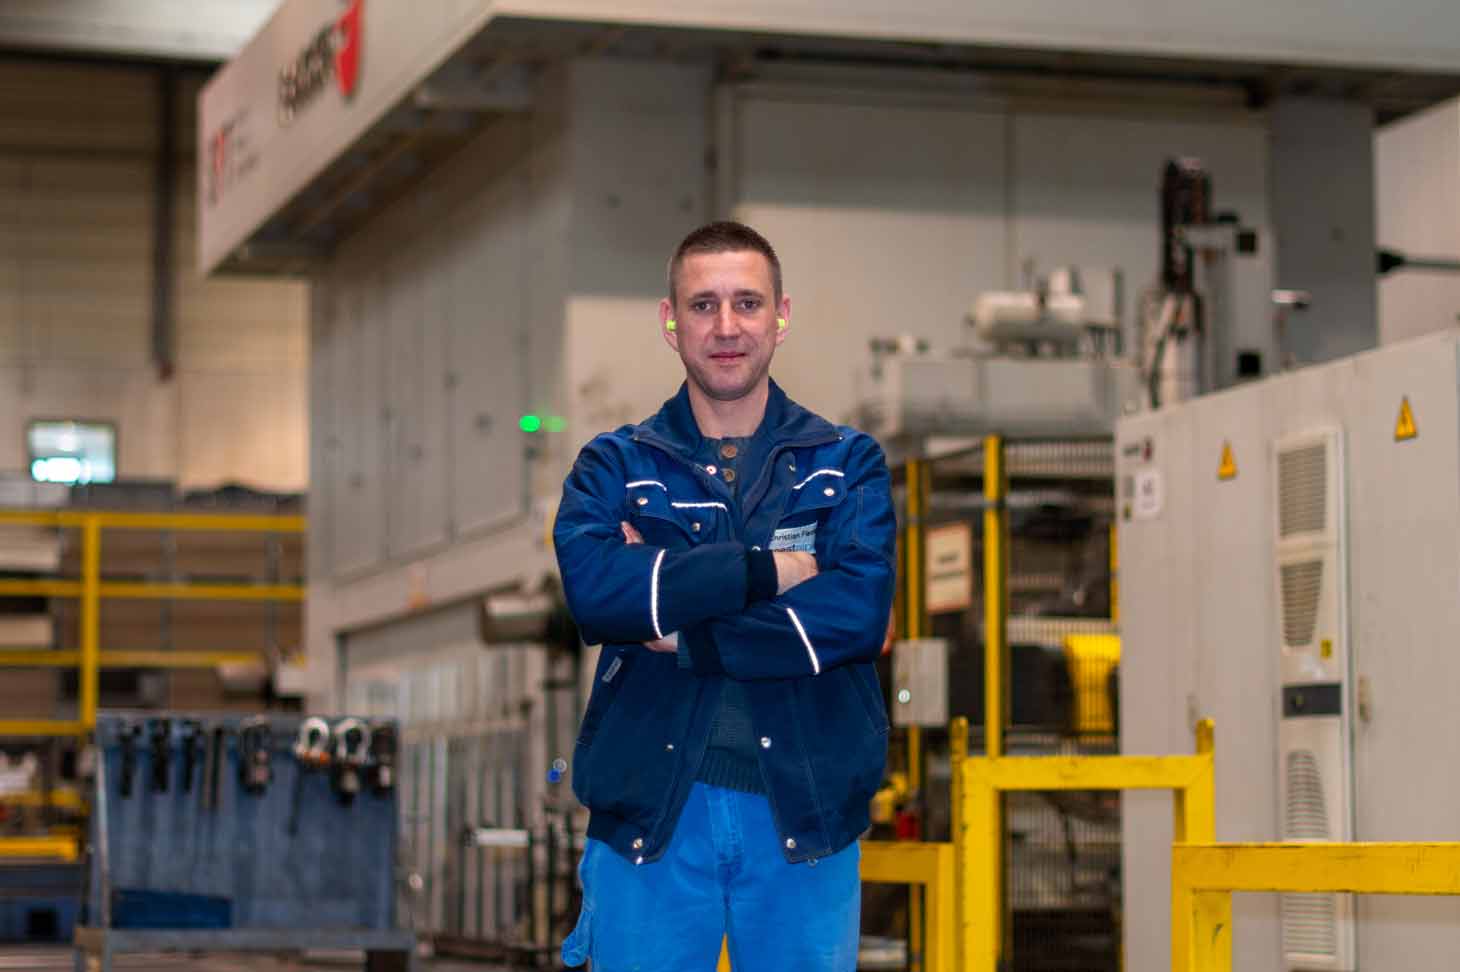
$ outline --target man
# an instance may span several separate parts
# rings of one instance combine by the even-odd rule
[[[592,958],[594,972],[713,970],[725,935],[735,972],[852,972],[857,958],[860,898],[856,839],[868,825],[868,804],[883,775],[888,722],[874,669],[894,589],[895,520],[884,456],[872,438],[836,426],[793,403],[768,376],[772,355],[789,331],[791,312],[774,249],[759,233],[738,223],[716,222],[693,231],[674,252],[659,316],[663,337],[685,364],[686,382],[652,419],[596,438],[582,450],[567,480],[553,534],[568,603],[587,643],[603,643],[574,756],[573,791],[592,814],[580,872],[585,897],[579,923],[562,947],[569,967]]]

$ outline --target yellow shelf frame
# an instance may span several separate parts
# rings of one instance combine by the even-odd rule
[[[169,514],[102,511],[68,511],[0,510],[0,524],[79,530],[81,534],[81,577],[77,580],[0,580],[0,597],[42,597],[80,599],[80,648],[70,651],[0,650],[0,667],[74,667],[80,670],[80,700],[78,720],[0,720],[0,737],[80,736],[88,734],[95,726],[99,692],[99,669],[108,667],[196,668],[259,660],[257,652],[100,651],[100,602],[104,599],[190,600],[300,603],[306,597],[303,585],[146,582],[106,582],[100,576],[102,530],[118,530],[296,534],[304,533],[308,522],[304,516],[233,514]]]
[[[993,972],[1000,967],[1003,949],[1004,887],[1001,857],[988,851],[1002,844],[1001,794],[1013,791],[1086,790],[1173,790],[1175,841],[1186,843],[1209,843],[1215,840],[1215,767],[1213,722],[1206,718],[1197,727],[1197,754],[1188,756],[984,757],[967,759],[955,771],[955,819],[959,828],[968,828],[968,837],[960,842],[960,865],[962,954],[972,972]],[[1172,959],[1189,951],[1189,909],[1173,911]]]
[[[73,836],[28,836],[26,837],[0,837],[0,861],[33,860],[57,860],[70,863],[77,860],[79,856],[79,847],[77,838]]]
[[[1173,953],[1173,972],[1232,972],[1232,899],[1233,892],[1344,893],[1400,895],[1460,895],[1460,843],[1190,843],[1177,843],[1172,850],[1172,924],[1189,924],[1192,933],[1182,953]]]

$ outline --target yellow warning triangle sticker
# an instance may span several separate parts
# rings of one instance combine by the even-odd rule
[[[1394,437],[1396,442],[1408,440],[1416,438],[1418,433],[1413,412],[1408,397],[1404,395],[1395,428]]]
[[[1233,451],[1230,442],[1224,442],[1217,476],[1220,481],[1228,481],[1236,478],[1238,472]]]

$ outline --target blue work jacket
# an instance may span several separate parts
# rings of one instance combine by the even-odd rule
[[[873,663],[883,644],[895,583],[896,521],[883,451],[869,435],[834,425],[792,402],[773,382],[760,435],[769,436],[766,465],[754,481],[740,483],[739,500],[719,478],[693,460],[702,440],[684,387],[649,421],[598,436],[584,447],[567,478],[553,536],[568,605],[586,643],[603,645],[574,753],[572,790],[591,813],[588,833],[634,862],[654,861],[665,852],[704,755],[725,678],[742,681],[758,743],[759,762],[784,855],[793,862],[828,856],[853,842],[869,825],[869,801],[883,779],[889,721]],[[757,548],[813,551],[820,573],[779,596],[748,603],[747,550]],[[674,653],[651,652],[642,643],[676,633],[691,664],[682,666]],[[621,538],[620,521],[635,525],[645,543],[629,545]]]

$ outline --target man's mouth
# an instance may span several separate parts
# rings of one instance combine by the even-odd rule
[[[746,356],[741,352],[715,352],[710,355],[711,360],[723,363],[727,363],[736,361]]]

